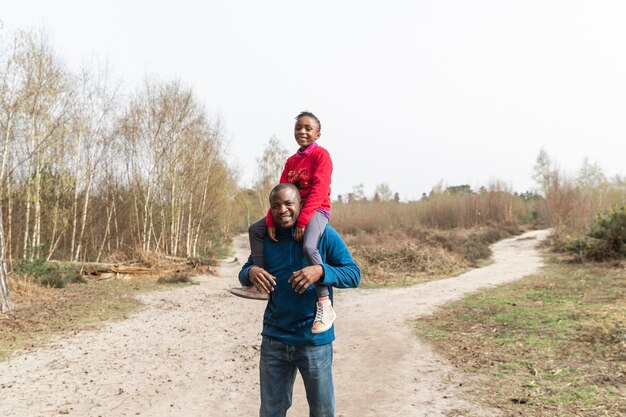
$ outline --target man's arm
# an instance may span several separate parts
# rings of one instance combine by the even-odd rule
[[[360,282],[360,270],[354,261],[344,242],[334,229],[327,226],[321,239],[320,252],[325,253],[325,262],[321,265],[312,265],[294,272],[288,281],[296,292],[303,294],[309,286],[318,282],[327,286],[332,286],[340,288],[356,288]]]
[[[359,267],[354,261],[346,245],[337,232],[332,227],[327,227],[322,237],[322,243],[320,251],[325,253],[325,261],[322,266],[324,270],[322,279],[320,281],[323,285],[332,286],[339,288],[356,288],[360,284],[361,274]]]
[[[244,286],[255,286],[260,292],[267,293],[273,292],[276,285],[276,278],[264,269],[254,265],[252,261],[251,255],[243,266],[239,274],[239,281]]]
[[[240,282],[242,286],[253,286],[252,282],[250,280],[249,276],[249,272],[250,268],[254,265],[251,257],[250,255],[247,261],[244,265],[243,265],[238,277]]]

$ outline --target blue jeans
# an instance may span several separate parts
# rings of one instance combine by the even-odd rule
[[[260,382],[261,400],[260,417],[285,417],[292,403],[293,387],[297,371],[301,372],[306,392],[310,417],[334,417],[334,389],[332,375],[332,343],[319,346],[297,346],[287,345],[275,339],[263,336],[260,357]]]

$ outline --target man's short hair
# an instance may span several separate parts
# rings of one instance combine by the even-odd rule
[[[269,199],[271,200],[272,196],[278,192],[284,189],[290,189],[296,193],[299,202],[301,198],[299,191],[299,190],[294,184],[290,183],[286,182],[288,183],[280,183],[274,187],[271,191],[269,195]]]

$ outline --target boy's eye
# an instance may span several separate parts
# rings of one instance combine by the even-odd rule
[[[314,130],[310,127],[306,127],[305,130],[307,131],[311,131]]]

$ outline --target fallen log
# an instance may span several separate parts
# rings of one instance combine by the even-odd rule
[[[153,275],[160,275],[198,270],[204,273],[212,273],[210,266],[215,263],[209,260],[200,258],[178,258],[174,259],[170,259],[170,262],[152,266],[144,266],[135,264],[83,262],[49,261],[52,264],[56,264],[61,269],[71,269],[87,278],[110,279],[122,276]]]

